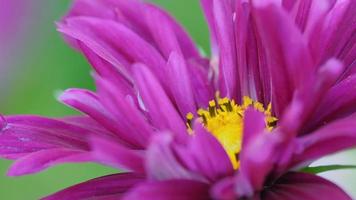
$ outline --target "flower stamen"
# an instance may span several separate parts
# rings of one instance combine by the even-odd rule
[[[205,109],[202,108],[197,111],[198,118],[207,130],[214,136],[215,136],[222,145],[230,158],[234,168],[237,169],[239,168],[239,160],[238,156],[240,152],[242,143],[243,129],[244,113],[247,108],[252,106],[254,108],[265,115],[266,127],[267,130],[271,130],[275,127],[277,120],[276,118],[272,116],[271,110],[272,108],[270,103],[265,110],[263,104],[257,101],[253,101],[250,97],[245,96],[241,105],[238,105],[235,101],[228,98],[221,98],[217,97],[217,100],[210,101],[208,107]],[[192,127],[192,122],[194,118],[193,113],[188,113],[186,117],[187,119],[187,125],[189,133],[194,134]]]

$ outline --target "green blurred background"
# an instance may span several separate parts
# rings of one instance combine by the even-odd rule
[[[89,75],[90,71],[89,65],[81,55],[68,47],[56,31],[54,23],[66,12],[70,4],[70,0],[32,0],[37,3],[31,8],[32,13],[29,17],[26,28],[26,34],[18,45],[19,49],[14,56],[16,59],[7,75],[6,89],[2,89],[0,101],[0,112],[6,114],[35,114],[58,117],[77,113],[55,101],[54,93],[72,87],[77,87],[94,89],[93,82]],[[34,200],[63,188],[95,177],[117,172],[116,170],[94,164],[68,164],[54,167],[42,173],[23,177],[10,178],[5,176],[6,170],[10,165],[9,161],[0,160],[0,199],[17,200]],[[208,32],[197,0],[153,0],[157,3],[169,10],[187,29],[196,41],[204,50],[208,52]],[[344,170],[323,174],[327,177],[338,183],[342,184],[345,189],[356,196],[356,171]],[[346,164],[356,164],[355,152],[351,151],[327,158],[319,162],[326,163],[337,160]]]

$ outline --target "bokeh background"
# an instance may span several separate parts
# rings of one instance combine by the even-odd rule
[[[68,47],[57,32],[54,24],[69,8],[70,0],[0,0],[0,113],[7,114],[35,114],[56,117],[77,114],[76,112],[58,103],[55,98],[55,93],[70,87],[78,87],[94,89],[93,82],[89,75],[90,71],[89,65],[81,55]],[[6,177],[6,169],[11,165],[10,161],[0,160],[0,199],[13,200],[34,200],[66,187],[95,177],[118,172],[114,169],[93,164],[67,164],[55,167],[39,174],[22,177]],[[208,31],[200,9],[198,0],[151,0],[169,10],[187,29],[204,51],[209,52]],[[340,185],[356,199],[356,170],[341,170],[321,174]],[[341,164],[356,164],[356,150],[341,153],[318,161],[315,165],[333,163],[337,162]]]

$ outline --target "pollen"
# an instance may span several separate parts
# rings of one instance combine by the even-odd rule
[[[263,104],[259,102],[253,100],[247,96],[243,97],[242,105],[237,104],[235,101],[228,98],[221,98],[217,96],[217,99],[209,102],[208,108],[202,108],[197,111],[197,118],[204,126],[221,144],[224,148],[229,157],[235,170],[239,168],[239,154],[241,150],[242,139],[243,135],[243,129],[244,113],[247,108],[252,107],[258,111],[264,113],[265,117],[266,125],[266,130],[272,130],[277,122],[276,118],[272,116],[271,110],[272,108],[271,104],[269,104],[266,109]],[[194,118],[193,112],[186,115],[188,131],[190,134],[194,134],[192,127],[192,122]]]

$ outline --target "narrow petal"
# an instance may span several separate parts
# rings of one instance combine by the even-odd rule
[[[209,189],[208,185],[203,183],[189,180],[168,180],[170,181],[151,182],[145,183],[137,186],[124,197],[123,200],[139,200],[143,197],[147,200],[183,200],[181,199],[188,200],[203,200],[210,199],[209,194]]]
[[[172,52],[169,57],[167,66],[168,68],[170,84],[170,88],[173,95],[176,103],[181,113],[182,117],[185,117],[187,113],[192,112],[196,110],[195,102],[194,101],[193,90],[187,66],[183,58],[180,54],[176,52]]]
[[[285,154],[289,152],[285,152],[286,148],[286,144],[283,143],[283,137],[280,132],[274,131],[273,133],[269,133],[263,132],[255,136],[242,150],[240,154],[240,163],[239,173],[237,174],[236,185],[235,189],[239,197],[249,197],[253,196],[254,191],[258,191],[262,189],[267,177],[273,168],[280,158],[281,154]]]
[[[90,17],[74,17],[66,19],[64,23],[59,23],[59,31],[72,38],[80,41],[102,58],[114,66],[126,77],[131,77],[128,73],[131,69],[131,63],[134,62],[142,62],[151,68],[158,76],[162,81],[164,76],[162,69],[165,65],[165,61],[159,52],[150,44],[138,35],[124,25],[111,20],[107,20]],[[128,61],[132,61],[127,65]]]
[[[70,119],[63,121],[59,119],[53,119],[35,116],[5,116],[2,121],[3,127],[0,132],[0,153],[1,157],[12,159],[16,159],[25,155],[42,150],[54,148],[64,148],[76,150],[89,150],[89,147],[85,139],[90,135],[103,134],[104,136],[107,132],[100,132],[100,128],[95,130],[98,132],[94,132],[88,128],[69,123]],[[90,121],[86,121],[90,127]],[[92,125],[96,128],[96,123]]]
[[[243,144],[242,142],[243,147],[241,148],[243,148],[248,145],[248,143],[265,130],[266,126],[265,118],[264,114],[252,108],[250,108],[246,110],[244,114],[244,119],[243,138]]]
[[[144,152],[136,151],[132,150],[122,146],[117,143],[107,139],[103,139],[102,137],[91,137],[91,149],[92,147],[91,153],[94,158],[101,163],[109,165],[121,169],[125,169],[137,172],[144,173],[144,167],[142,153]]]
[[[137,137],[125,131],[126,130],[119,121],[115,119],[113,115],[107,110],[100,100],[98,96],[94,93],[90,91],[82,89],[69,89],[62,93],[62,94],[59,98],[60,101],[88,115],[106,128],[113,133],[120,142],[125,145],[134,148],[142,148],[143,143],[140,143],[140,140],[137,140]]]
[[[262,199],[271,200],[280,200],[284,199],[295,200],[303,199],[308,200],[314,200],[318,199],[329,200],[336,200],[334,199],[343,200],[351,200],[351,198],[341,189],[333,183],[320,177],[311,174],[299,173],[288,173],[275,182],[272,187],[268,189],[262,193]]]
[[[308,135],[299,138],[296,140],[298,148],[294,155],[292,165],[298,164],[305,162],[312,161],[326,155],[334,153],[338,151],[343,150],[349,148],[356,147],[356,116],[352,116],[347,118],[338,120],[334,122],[324,126],[324,127]]]
[[[70,200],[74,199],[79,200],[93,199],[100,200],[98,199],[107,200],[112,199],[112,200],[116,199],[120,199],[125,193],[136,185],[144,180],[144,177],[141,175],[133,173],[122,173],[120,174],[116,174],[102,177],[90,180],[68,188],[56,193],[42,199],[43,200]]]
[[[324,65],[319,68],[317,73],[315,77],[310,82],[306,82],[302,88],[295,93],[294,98],[291,103],[287,108],[282,118],[280,125],[283,130],[288,137],[293,138],[297,134],[305,134],[308,130],[308,123],[312,123],[314,119],[312,118],[313,114],[317,119],[319,117],[314,115],[314,113],[318,108],[319,102],[324,100],[328,91],[336,82],[342,72],[344,68],[341,62],[335,59],[329,59]]]
[[[354,87],[356,83],[356,75],[353,75],[346,78],[337,84],[332,87],[321,101],[318,109],[315,113],[313,118],[313,122],[311,126],[313,125],[315,126],[321,123],[326,123],[348,115],[356,111],[355,100],[356,102],[356,93]]]
[[[273,87],[273,96],[272,101],[277,116],[281,115],[288,104],[291,101],[294,90],[304,84],[307,80],[311,79],[314,70],[311,54],[307,45],[307,42],[298,28],[296,27],[294,22],[277,1],[269,1],[253,0],[254,10],[253,12],[257,22],[257,28],[262,37],[263,44],[266,49],[268,57],[268,65],[271,72]]]
[[[233,12],[230,0],[213,0],[213,11],[215,22],[217,41],[219,48],[219,84],[219,88],[222,96],[227,97],[240,99],[238,90],[239,86],[238,81],[236,78],[237,74],[236,65],[236,51],[233,24]]]
[[[127,93],[120,83],[116,82],[112,82],[108,80],[103,78],[97,77],[96,82],[98,93],[100,100],[107,109],[108,109],[115,119],[116,123],[121,126],[120,127],[122,135],[128,134],[130,138],[131,138],[137,142],[135,143],[139,143],[142,148],[147,147],[150,136],[154,133],[151,126],[142,112],[139,107],[139,103],[137,99],[136,94],[131,93]]]
[[[147,113],[150,117],[150,119],[154,125],[162,130],[171,130],[182,138],[186,138],[186,128],[183,119],[179,114],[175,108],[162,87],[155,76],[150,71],[145,65],[137,64],[133,67],[135,68],[134,72],[135,80],[139,91],[139,95],[143,98],[144,105],[147,109]]]
[[[88,142],[88,137],[95,135],[109,136],[108,132],[93,121],[85,117],[75,117],[60,119],[55,119],[33,116],[7,116],[1,118],[1,124],[3,127],[0,131],[0,157],[17,160],[7,174],[13,176],[17,176],[31,173],[35,173],[57,164],[68,162],[82,162],[95,161],[90,154],[90,148]]]
[[[38,172],[48,168],[55,165],[63,163],[76,162],[88,162],[93,160],[88,151],[82,151],[70,149],[62,148],[50,148],[52,149],[42,150],[29,154],[26,156],[22,157],[15,162],[10,168],[7,174],[9,176],[19,176]]]
[[[185,179],[202,181],[206,180],[197,173],[192,172],[185,168],[181,162],[177,158],[175,155],[174,148],[172,147],[173,141],[172,135],[168,133],[161,133],[156,137],[154,137],[150,146],[147,151],[146,156],[146,166],[147,176],[152,180],[160,180],[181,179]],[[164,160],[164,162],[161,161]]]
[[[191,139],[187,147],[183,147],[179,148],[177,146],[177,151],[180,158],[190,170],[204,175],[207,178],[212,181],[214,181],[232,174],[234,172],[232,164],[226,152],[222,146],[216,138],[212,134],[207,132],[205,128],[198,122],[194,123],[194,134]]]

